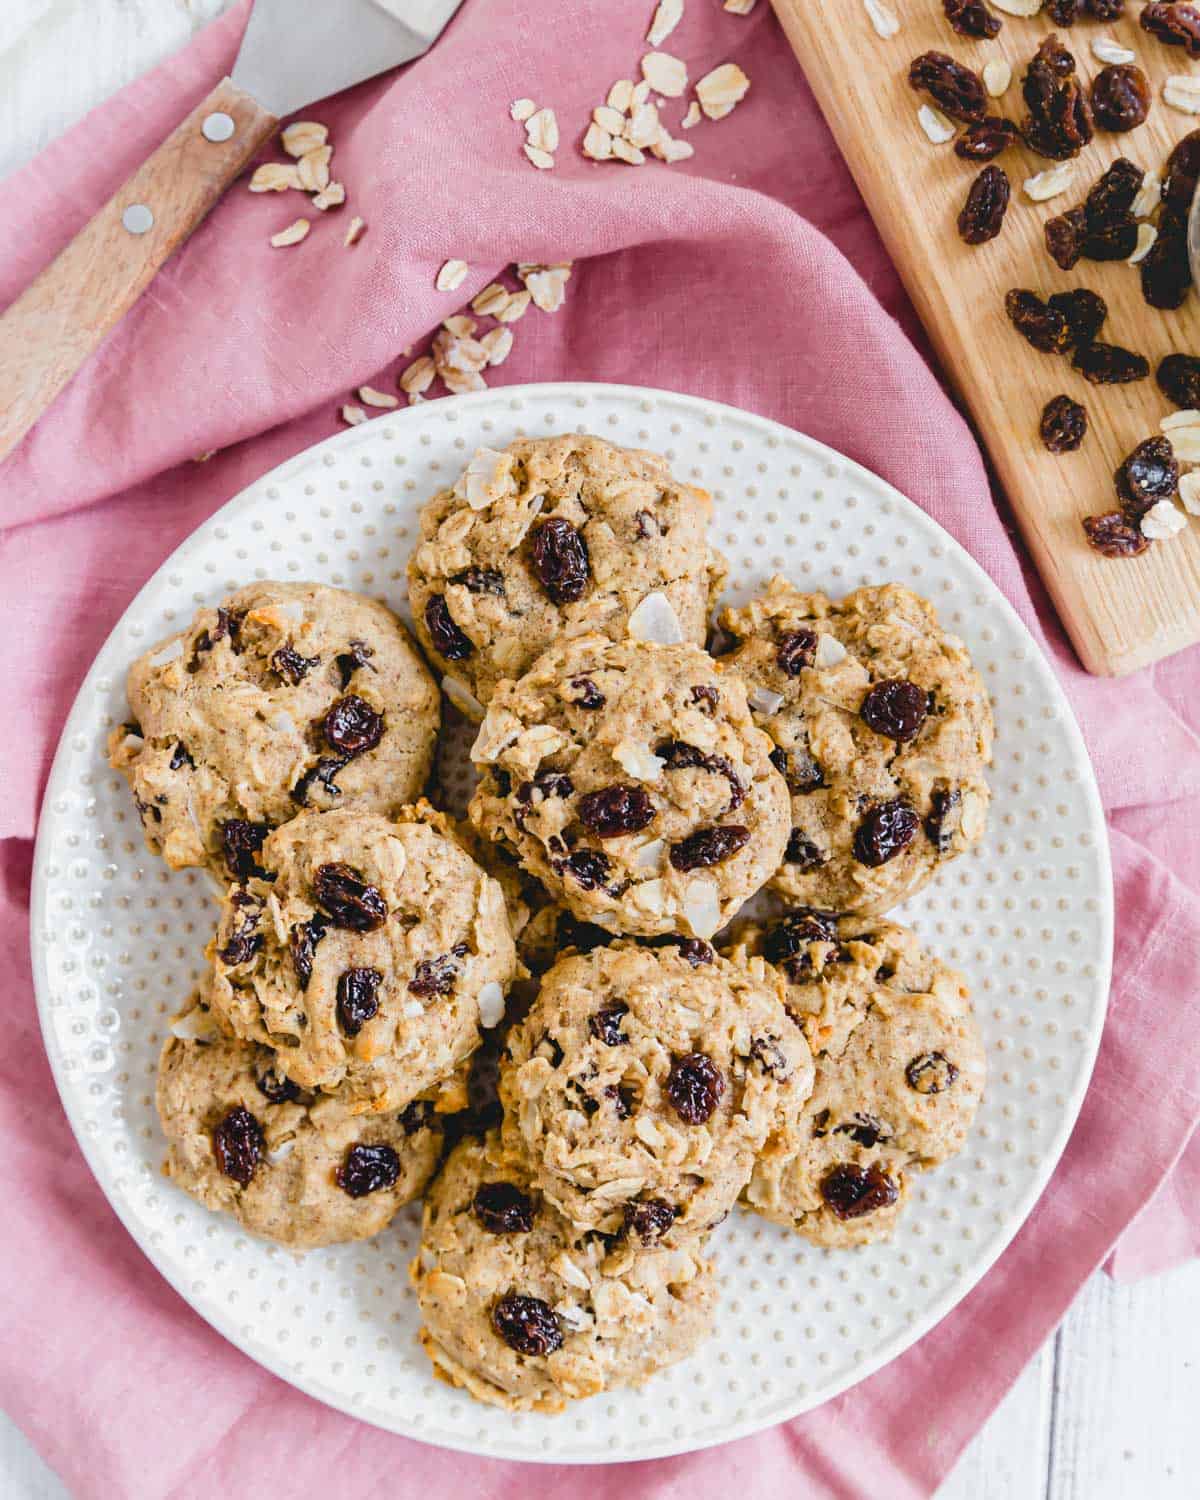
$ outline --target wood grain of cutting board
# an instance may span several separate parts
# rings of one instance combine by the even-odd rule
[[[888,0],[902,24],[893,38],[877,36],[861,0],[774,0],[775,9],[923,322],[976,423],[1049,590],[1084,665],[1095,674],[1124,675],[1200,640],[1200,518],[1191,518],[1186,530],[1133,559],[1105,559],[1086,546],[1081,518],[1116,508],[1112,471],[1173,409],[1152,375],[1160,359],[1173,350],[1200,355],[1200,291],[1194,288],[1179,311],[1158,311],[1144,304],[1136,265],[1082,261],[1070,272],[1061,271],[1044,248],[1043,221],[1082,201],[1093,182],[1116,156],[1125,155],[1145,169],[1161,169],[1172,145],[1200,121],[1164,105],[1161,85],[1170,74],[1200,74],[1183,49],[1167,47],[1138,27],[1136,0],[1116,23],[1081,22],[1058,34],[1075,56],[1079,75],[1089,83],[1102,66],[1090,50],[1093,38],[1110,37],[1136,54],[1155,94],[1147,122],[1130,133],[1098,132],[1077,159],[1075,181],[1065,194],[1043,203],[1030,202],[1020,187],[1026,178],[1055,164],[1019,146],[996,159],[1012,181],[1012,198],[1000,236],[985,245],[970,248],[957,237],[956,218],[980,166],[956,157],[952,143],[932,145],[917,123],[917,108],[929,99],[908,87],[908,65],[924,50],[941,50],[979,71],[988,59],[1003,57],[1013,66],[1012,84],[988,109],[1018,121],[1025,112],[1020,86],[1028,59],[1053,28],[1047,19],[1003,16],[1002,32],[991,42],[962,38],[952,32],[939,0]],[[1004,294],[1014,286],[1042,292],[1088,286],[1106,298],[1110,315],[1100,338],[1137,350],[1150,360],[1150,378],[1124,386],[1092,387],[1063,357],[1036,353],[1015,331],[1003,311]],[[1084,403],[1090,419],[1088,436],[1077,453],[1053,456],[1041,445],[1037,427],[1044,402],[1061,391]]]

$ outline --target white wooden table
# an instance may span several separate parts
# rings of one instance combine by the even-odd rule
[[[938,1500],[1195,1500],[1200,1494],[1200,1468],[1194,1431],[1200,1407],[1200,1262],[1128,1289],[1098,1274],[1085,1288],[1060,1329],[1048,1342],[968,1450]],[[186,42],[196,29],[224,9],[229,0],[0,0],[0,179],[17,167],[103,98]],[[0,1412],[0,1495],[7,1500],[68,1500],[68,1493],[11,1421]]]

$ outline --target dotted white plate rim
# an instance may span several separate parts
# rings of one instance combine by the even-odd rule
[[[672,392],[610,384],[547,384],[511,387],[404,408],[324,440],[254,481],[185,540],[147,582],[111,633],[91,667],[67,719],[46,789],[34,860],[31,929],[34,979],[44,1040],[63,1105],[82,1152],[115,1212],[157,1269],[211,1326],[267,1369],[318,1400],[385,1429],[440,1446],[495,1457],[559,1463],[604,1463],[669,1456],[733,1440],[809,1411],[873,1373],[907,1349],[963,1299],[995,1261],[1024,1222],[1046,1184],[1069,1138],[1089,1081],[1104,1024],[1111,966],[1113,915],[1107,836],[1099,795],[1080,732],[1056,677],[1014,610],[978,564],[935,521],[882,479],[830,448],[777,423],[730,406]],[[409,454],[442,470],[437,480],[428,480],[404,498],[395,480],[396,503],[367,498],[352,525],[357,532],[385,513],[412,512],[481,443],[500,447],[520,431],[562,431],[573,427],[668,453],[680,478],[695,478],[713,492],[717,502],[713,528],[716,545],[740,541],[736,532],[725,532],[728,505],[721,480],[736,482],[744,498],[738,514],[741,524],[779,525],[778,516],[749,481],[751,473],[782,473],[823,480],[810,494],[815,503],[833,483],[854,496],[847,504],[862,507],[854,535],[867,534],[882,517],[895,517],[922,541],[944,571],[973,588],[972,625],[952,627],[965,637],[982,670],[1004,645],[1020,664],[1014,694],[1024,697],[1029,715],[1040,714],[1041,750],[1054,755],[1066,778],[1058,811],[1083,850],[1068,872],[1079,882],[1071,889],[1082,893],[1080,927],[1069,934],[1091,961],[1072,966],[1056,961],[1061,1003],[1071,1008],[1077,1024],[1071,1034],[1070,1076],[1049,1073],[1028,1041],[1018,1058],[1010,1055],[1021,1028],[1031,1037],[1033,1022],[1027,1009],[1014,1018],[1007,1005],[985,1012],[992,977],[965,963],[988,1040],[990,1085],[975,1133],[959,1162],[914,1180],[913,1198],[896,1239],[885,1246],[835,1254],[814,1250],[797,1237],[748,1215],[736,1214],[715,1238],[714,1249],[723,1275],[722,1310],[713,1340],[687,1362],[657,1376],[639,1390],[608,1393],[574,1406],[564,1416],[512,1415],[474,1404],[468,1397],[434,1381],[411,1333],[417,1324],[411,1304],[391,1281],[376,1288],[377,1299],[392,1291],[411,1316],[393,1310],[390,1323],[372,1325],[376,1332],[399,1321],[400,1331],[375,1340],[381,1356],[386,1351],[393,1383],[385,1401],[364,1389],[362,1371],[375,1372],[383,1357],[339,1379],[345,1360],[318,1374],[288,1341],[287,1322],[272,1328],[267,1318],[246,1321],[230,1308],[237,1286],[224,1302],[196,1276],[195,1239],[202,1252],[199,1268],[227,1265],[208,1245],[236,1257],[245,1277],[256,1278],[263,1269],[323,1272],[342,1298],[346,1287],[338,1281],[355,1258],[382,1254],[381,1242],[397,1232],[410,1250],[415,1241],[413,1214],[377,1240],[322,1253],[319,1266],[243,1235],[232,1222],[209,1214],[166,1184],[157,1191],[168,1196],[167,1213],[180,1232],[164,1231],[154,1221],[163,1217],[154,1179],[162,1149],[161,1140],[144,1126],[134,1155],[139,1171],[122,1174],[112,1153],[127,1150],[135,1134],[125,1108],[138,1112],[133,1091],[147,1087],[129,1080],[110,1089],[120,1114],[105,1133],[97,1127],[89,1094],[114,1067],[112,1040],[121,1030],[120,1005],[130,1008],[123,981],[115,981],[120,997],[107,1007],[87,983],[71,1002],[65,991],[76,983],[74,962],[62,958],[62,934],[75,941],[67,918],[53,930],[50,915],[64,859],[75,859],[74,875],[85,862],[63,851],[77,846],[90,818],[97,848],[104,850],[113,879],[134,868],[151,875],[167,890],[177,890],[186,873],[160,871],[158,862],[140,850],[124,857],[113,851],[111,834],[119,819],[120,798],[100,758],[105,713],[120,712],[125,668],[133,657],[187,620],[194,607],[192,589],[218,599],[233,578],[217,581],[213,567],[201,572],[203,553],[215,544],[264,530],[263,518],[277,508],[283,491],[309,478],[308,494],[293,504],[317,511],[319,487],[343,461],[406,463]],[[973,1151],[989,1152],[1002,1162],[1018,1155],[1010,1139],[993,1151],[994,1128],[983,1122],[991,1104],[1008,1119],[1015,1117],[1012,1100],[1052,1082],[1062,1085],[1029,1126],[1050,1122],[1034,1149],[1024,1155],[1021,1181],[1014,1185],[1010,1173],[997,1174],[1005,1189],[989,1199],[962,1191],[960,1177]],[[763,1280],[784,1259],[811,1274],[776,1277],[777,1289],[795,1291],[805,1278],[812,1294],[783,1315],[772,1302],[761,1305],[774,1332],[765,1367],[761,1349],[749,1348],[759,1336],[748,1323],[735,1333],[731,1323],[747,1293],[760,1297]],[[839,532],[832,551],[819,539],[812,546],[827,559],[796,582],[839,595],[863,580],[911,582],[900,566],[861,570],[846,580],[846,559],[855,555],[853,542]],[[1036,823],[1042,793],[1028,799],[1011,798],[1000,785],[1001,761],[1017,733],[998,704],[998,740],[992,826],[981,856],[990,867],[985,879],[994,881],[1010,847],[1003,839],[993,848],[1006,807],[1021,806]],[[948,1268],[941,1243],[925,1247],[921,1202],[941,1203],[940,1220],[953,1222],[959,1214],[982,1222],[989,1203],[1000,1202],[982,1239],[964,1222],[960,1236],[970,1247]],[[885,1271],[891,1300],[902,1300],[898,1280],[919,1304],[900,1318],[866,1317],[865,1307],[889,1305],[879,1293]],[[371,570],[361,570],[372,580],[370,588],[352,576],[343,585],[379,594],[407,615],[402,578],[381,589]],[[898,915],[919,928],[929,908],[942,909],[930,889],[907,904]],[[161,623],[147,636],[138,621],[152,609],[160,620],[163,599],[179,603],[177,623]],[[737,562],[730,573],[744,595],[776,569],[768,559],[752,579],[737,580]],[[109,951],[92,948],[93,932],[84,927],[81,942],[101,971],[108,966]],[[118,1044],[128,1051],[156,1037],[152,1026],[135,1006],[142,1037]],[[728,441],[732,461],[720,466],[704,436]],[[110,1055],[106,1066],[82,1064],[81,1050],[89,1033],[97,1056]],[[717,1366],[724,1371],[725,1393],[702,1397]],[[839,1340],[852,1346],[834,1367],[825,1347]],[[950,918],[955,935],[973,935],[976,927],[962,918]],[[88,901],[97,910],[105,910],[104,886],[97,884]],[[1009,880],[1000,886],[1009,909],[1020,909]],[[75,783],[82,775],[85,788],[105,782],[104,790],[79,796]],[[174,904],[194,907],[203,897],[183,891]],[[1038,839],[1025,838],[1024,847],[1051,859]],[[355,1322],[347,1311],[343,1327],[361,1328],[371,1320],[364,1314]],[[302,574],[334,582],[329,566]],[[938,879],[952,885],[964,858]],[[111,922],[101,930],[110,949],[117,940]],[[174,992],[164,998],[168,1014],[184,996]],[[809,1349],[806,1359],[782,1351],[787,1338],[791,1349]],[[406,1252],[388,1274],[404,1277]],[[141,844],[136,819],[122,830]],[[758,1392],[740,1394],[752,1371]],[[1049,991],[1034,987],[1030,993],[1040,1003],[1049,999]],[[345,1351],[357,1348],[356,1333],[343,1338]],[[199,952],[207,934],[201,929],[192,942]],[[256,572],[248,562],[241,571],[243,581]],[[1057,1036],[1057,1022],[1044,1025],[1046,1035]],[[1027,966],[1037,972],[1041,959],[1030,955]],[[1030,954],[1045,946],[1045,927]],[[1042,911],[1045,904],[1031,897],[1030,910]],[[933,945],[944,954],[947,939],[938,937]],[[1021,994],[1023,986],[1009,983],[1008,994]],[[294,541],[297,520],[293,515],[288,536]],[[929,586],[919,580],[911,584],[921,593]],[[986,1157],[979,1155],[974,1166],[981,1171]],[[426,1404],[436,1415],[431,1421],[424,1414]],[[687,456],[701,459],[689,470]],[[1003,935],[1026,931],[1020,924]],[[82,1040],[66,1040],[68,1030]],[[998,1092],[1009,1102],[997,1105]],[[270,568],[254,576],[273,576]]]

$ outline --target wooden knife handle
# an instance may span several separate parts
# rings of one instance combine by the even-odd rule
[[[278,124],[254,99],[225,78],[118,191],[20,297],[0,317],[0,461],[12,451],[88,357],[136,301],[163,263],[190,235]]]

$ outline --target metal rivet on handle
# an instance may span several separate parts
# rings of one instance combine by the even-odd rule
[[[122,216],[122,224],[130,234],[139,235],[147,233],[154,225],[154,216],[150,208],[144,204],[132,204],[125,209]]]
[[[207,140],[214,143],[221,143],[227,141],[233,136],[235,129],[235,123],[231,116],[223,112],[214,112],[204,119],[202,126],[202,133]]]

